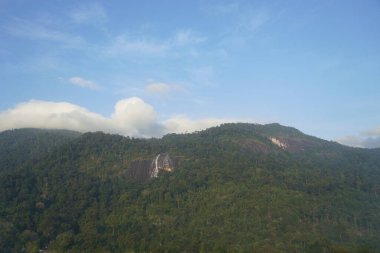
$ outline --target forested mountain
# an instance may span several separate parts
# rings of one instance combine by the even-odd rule
[[[38,159],[60,146],[81,135],[80,133],[67,130],[57,130],[35,129],[29,128],[31,129],[20,129],[8,130],[0,133],[0,173],[7,169],[13,169],[28,160],[34,159]]]
[[[47,135],[37,155],[26,155],[24,150],[34,154],[34,142],[28,141],[35,131],[47,132],[43,130],[19,130],[12,132],[20,144],[1,146],[1,161],[8,161],[2,164],[0,176],[0,252],[37,252],[40,248],[52,252],[380,252],[380,150],[352,148],[306,135],[296,129],[275,124],[264,125],[240,124],[227,124],[191,134],[169,134],[160,139],[136,139],[101,133],[69,134],[61,139]],[[158,160],[159,154],[169,154],[175,165],[173,170],[160,171],[157,177],[136,175]]]

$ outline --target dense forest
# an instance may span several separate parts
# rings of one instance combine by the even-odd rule
[[[99,132],[82,134],[63,130],[22,129],[0,132],[0,252],[36,252],[40,250],[48,252],[307,252],[314,253],[323,252],[350,253],[380,252],[380,149],[366,149],[352,148],[306,135],[296,129],[275,124],[264,125],[236,123],[227,124],[190,134],[170,134],[158,139],[139,139],[107,134]],[[173,172],[160,172],[157,178],[135,179],[130,170],[141,167],[160,153],[167,153],[177,161]]]

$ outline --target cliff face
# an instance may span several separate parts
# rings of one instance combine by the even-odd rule
[[[171,172],[177,169],[178,159],[173,159],[166,153],[161,153],[150,159],[144,159],[132,161],[130,165],[127,170],[127,176],[132,179],[134,179],[141,182],[145,182],[152,178],[158,177],[160,172]]]

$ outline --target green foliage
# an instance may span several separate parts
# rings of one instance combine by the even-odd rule
[[[81,134],[77,132],[66,130],[47,130],[26,128],[28,129],[18,129],[5,131],[0,133],[0,174],[16,168],[20,165],[29,160],[39,159],[52,151],[56,148],[80,136]]]
[[[380,186],[380,150],[353,149],[305,135],[295,129],[277,125],[226,124],[199,133],[180,135],[168,135],[160,139],[134,139],[100,133],[88,133],[56,146],[51,150],[32,158],[17,164],[8,163],[0,175],[0,252],[34,252],[38,249],[47,249],[52,252],[319,252],[380,252]],[[143,184],[128,177],[129,166],[136,160],[150,159],[162,151],[179,158],[179,168],[172,173],[161,173],[158,178],[150,180]],[[290,148],[284,149],[276,146],[268,139],[271,135],[288,143]],[[25,148],[32,150],[30,143],[26,142]]]

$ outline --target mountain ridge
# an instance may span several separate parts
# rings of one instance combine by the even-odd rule
[[[115,134],[107,133],[101,131],[87,132],[80,132],[71,130],[61,129],[54,129],[32,128],[22,128],[6,130],[0,132],[0,136],[1,135],[26,131],[26,133],[35,131],[36,132],[44,133],[44,132],[53,134],[58,132],[58,135],[70,137],[71,136],[78,137],[82,135],[96,133],[105,133],[103,134],[122,136],[127,138],[138,139],[161,139],[170,138],[170,136],[184,136],[198,134],[204,135],[205,134],[212,134],[218,132],[219,134],[224,133],[234,134],[238,133],[243,134],[253,134],[257,133],[265,136],[269,136],[273,135],[279,137],[307,137],[312,138],[316,140],[322,140],[327,142],[334,143],[347,147],[353,148],[368,149],[373,149],[375,150],[380,148],[370,148],[352,147],[339,143],[335,141],[329,141],[321,138],[306,134],[297,129],[293,127],[281,125],[282,124],[276,123],[261,124],[253,123],[246,123],[238,122],[236,123],[224,123],[218,126],[210,127],[206,129],[197,131],[190,133],[170,133],[166,134],[159,138],[156,137],[152,138],[145,138],[125,136],[119,134]]]
[[[32,158],[16,165],[9,163],[0,170],[0,248],[4,252],[35,252],[40,249],[61,252],[183,252],[380,252],[380,214],[380,156],[377,150],[352,148],[306,135],[295,129],[276,124],[258,125],[240,123],[225,125],[190,134],[169,134],[162,138],[140,139],[95,132],[82,134],[56,147],[42,156]],[[165,153],[178,160],[175,170],[158,172],[157,177],[145,176],[142,181],[131,172],[151,169],[152,161],[161,153]],[[51,135],[44,135],[48,140]]]

